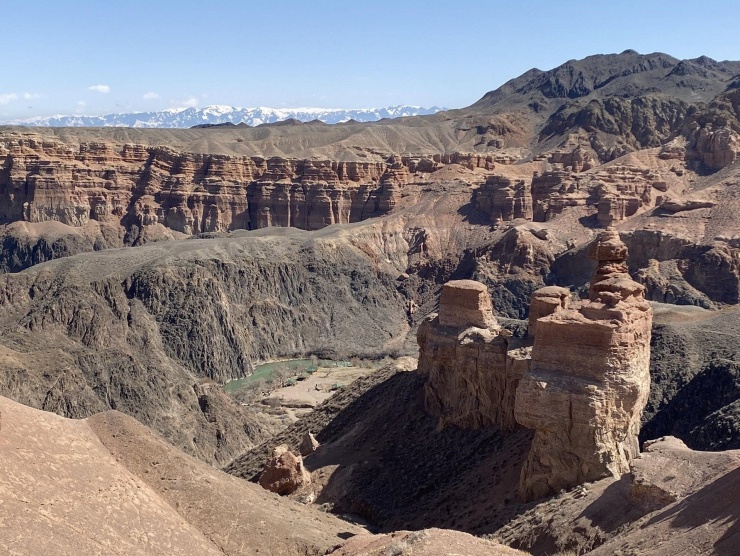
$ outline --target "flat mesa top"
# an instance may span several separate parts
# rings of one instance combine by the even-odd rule
[[[456,280],[450,281],[444,284],[444,289],[471,290],[488,293],[487,287],[480,282],[473,280],[466,279],[464,280]]]
[[[479,282],[471,280],[457,280],[446,283],[443,288],[440,300],[439,321],[442,326],[461,327],[495,328],[497,324],[493,314],[493,306],[486,286]]]

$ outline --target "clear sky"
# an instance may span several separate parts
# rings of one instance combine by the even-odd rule
[[[0,80],[0,119],[76,113],[95,114],[217,104],[241,106],[356,108],[406,104],[455,108],[469,105],[491,89],[535,66],[547,70],[568,60],[593,54],[620,52],[629,48],[645,53],[661,51],[683,59],[706,55],[719,60],[740,59],[740,4],[737,0],[671,1],[626,1],[366,0],[257,0],[180,0],[2,0],[2,42],[5,53]]]

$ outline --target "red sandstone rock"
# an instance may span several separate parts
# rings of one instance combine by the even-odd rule
[[[570,301],[570,291],[566,288],[555,286],[549,286],[536,290],[532,295],[529,312],[528,336],[534,339],[536,332],[537,320],[543,317],[559,312],[568,308]]]
[[[280,495],[285,495],[293,493],[301,487],[310,484],[311,480],[311,474],[304,468],[302,458],[289,451],[287,446],[282,445],[275,448],[273,456],[265,467],[259,478],[259,484],[265,489]]]
[[[480,187],[477,192],[476,197],[478,208],[489,215],[493,224],[498,224],[502,222],[517,219],[524,219],[531,220],[533,216],[532,207],[531,185],[528,180],[515,180],[502,176],[495,175],[490,177]]]
[[[525,373],[516,391],[515,414],[517,422],[536,431],[530,453],[521,475],[520,494],[526,500],[536,499],[582,483],[629,472],[629,461],[639,453],[637,438],[642,411],[647,401],[650,383],[649,366],[652,311],[643,296],[644,288],[630,279],[624,264],[627,252],[616,231],[607,229],[592,246],[591,254],[597,261],[597,270],[591,285],[589,299],[538,320],[530,370]]]
[[[474,327],[496,330],[498,326],[493,315],[493,308],[487,288],[484,284],[471,280],[459,280],[448,282],[444,285],[440,299],[439,322],[441,326],[469,328]]]
[[[507,431],[516,428],[513,411],[516,386],[526,367],[526,352],[512,354],[508,348],[519,347],[519,340],[503,334],[495,320],[486,287],[478,282],[464,280],[445,283],[440,301],[440,314],[424,321],[418,331],[417,338],[420,348],[418,372],[426,376],[425,403],[427,410],[438,417],[440,428],[450,424],[466,428],[477,428],[485,426],[498,426]]]

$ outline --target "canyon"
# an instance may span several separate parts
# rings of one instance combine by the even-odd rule
[[[91,497],[88,487],[112,492],[125,508],[140,503],[138,531],[155,531],[157,518],[167,523],[166,547],[131,544],[141,554],[199,546],[204,553],[255,553],[263,531],[274,530],[275,551],[288,554],[373,554],[403,544],[421,552],[449,544],[474,553],[623,553],[665,554],[647,542],[652,532],[664,543],[693,542],[699,553],[727,550],[738,536],[735,494],[740,456],[740,307],[740,88],[740,63],[627,52],[569,61],[550,71],[531,70],[463,109],[369,123],[303,124],[175,129],[0,127],[0,438],[19,448],[0,455],[5,470],[26,464],[17,459],[51,446],[75,489],[51,501],[77,497],[69,520],[88,520],[78,500]],[[280,418],[280,412],[242,404],[223,390],[224,382],[249,376],[258,362],[313,356],[343,361],[359,357],[388,363],[340,389],[301,419]],[[20,483],[7,471],[3,493],[48,480],[50,470],[39,466]],[[81,482],[87,464],[107,470],[92,486]],[[58,506],[34,497],[38,515],[57,516]],[[0,521],[0,527],[28,539],[23,523]],[[709,523],[693,540],[685,537],[686,524]],[[286,496],[268,493],[255,483],[271,461],[264,484]],[[122,542],[124,527],[108,531],[109,546]],[[88,459],[67,449],[80,443],[92,454]],[[194,501],[207,494],[209,511]],[[221,525],[208,515],[228,515]],[[728,500],[725,510],[708,501]]]

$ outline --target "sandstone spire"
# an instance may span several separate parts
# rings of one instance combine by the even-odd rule
[[[555,286],[548,286],[536,290],[532,295],[529,311],[528,336],[533,339],[536,335],[536,331],[537,321],[541,318],[568,308],[570,301],[570,291],[566,288]]]
[[[506,431],[516,427],[513,412],[515,391],[521,371],[515,376],[507,371],[507,356],[508,338],[504,336],[493,314],[493,307],[485,285],[471,280],[460,280],[446,283],[443,287],[438,315],[433,315],[420,326],[417,337],[420,348],[418,371],[426,377],[425,404],[428,411],[440,418],[439,427],[451,424],[466,428],[499,425]]]
[[[649,357],[652,314],[650,305],[644,298],[643,287],[630,279],[625,264],[627,249],[616,231],[610,228],[600,234],[592,246],[590,255],[597,260],[597,269],[590,285],[589,298],[536,321],[536,335],[530,367],[521,380],[516,391],[515,416],[517,422],[536,431],[529,457],[522,471],[520,493],[525,500],[535,499],[581,483],[627,472],[629,460],[639,453],[637,437],[641,415],[649,393]]]

